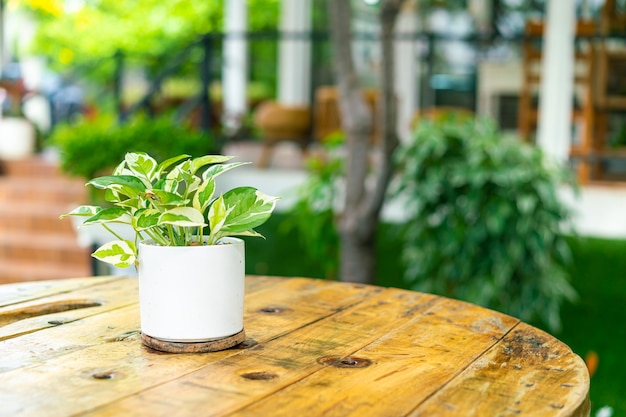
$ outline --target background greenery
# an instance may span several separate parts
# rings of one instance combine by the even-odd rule
[[[171,53],[195,40],[202,34],[223,30],[223,2],[192,2],[184,0],[129,0],[123,1],[111,0],[91,1],[82,3],[80,7],[74,10],[65,8],[62,2],[40,2],[32,0],[25,0],[22,5],[36,16],[40,24],[30,51],[50,58],[50,62],[58,69],[71,65],[89,64],[112,56],[116,51],[121,50],[131,55],[144,55],[157,56]],[[247,0],[249,9],[248,20],[250,30],[276,29],[279,13],[279,0]]]
[[[626,310],[624,306],[626,293],[626,241],[568,236],[573,262],[568,268],[573,286],[580,296],[575,303],[565,303],[562,309],[562,331],[551,333],[570,346],[574,352],[584,358],[593,350],[599,355],[599,366],[591,381],[591,399],[593,411],[607,405],[613,407],[615,416],[626,416],[626,368],[623,359],[626,337]],[[308,257],[295,229],[283,227],[288,215],[276,212],[269,221],[258,229],[268,240],[246,239],[247,273],[286,276],[326,277],[323,265]],[[404,271],[397,247],[400,243],[397,224],[382,224],[378,250],[377,285],[402,288],[408,287],[403,278]],[[533,322],[536,326],[548,331],[541,322]]]
[[[396,152],[396,171],[390,196],[402,202],[404,217],[402,226],[397,232],[402,238],[397,249],[405,266],[403,274],[408,287],[415,290],[457,298],[519,317],[524,321],[541,320],[553,331],[560,328],[560,305],[566,300],[574,300],[577,295],[569,283],[565,266],[570,259],[570,249],[560,230],[569,222],[570,213],[557,194],[558,187],[571,176],[568,169],[547,162],[541,150],[500,131],[490,119],[476,119],[454,112],[447,112],[418,123],[410,141],[401,144]],[[285,225],[295,228],[307,254],[325,267],[326,277],[335,277],[338,261],[337,220],[340,214],[344,157],[341,152],[342,135],[330,135],[324,141],[324,155],[309,159],[309,180],[298,190],[298,199]]]
[[[560,327],[560,305],[566,300],[573,300],[576,296],[568,281],[567,272],[564,267],[570,258],[569,247],[559,231],[569,222],[570,213],[557,194],[558,188],[569,176],[569,170],[548,161],[541,150],[499,130],[492,119],[482,118],[473,119],[450,113],[434,119],[420,119],[409,143],[401,145],[396,154],[398,177],[394,195],[403,199],[404,211],[408,215],[403,228],[402,256],[406,266],[405,276],[412,289],[461,299],[516,316],[525,321],[542,320],[554,331]]]
[[[136,117],[124,124],[119,124],[110,114],[93,119],[83,119],[78,123],[58,126],[46,142],[46,146],[52,146],[59,150],[62,170],[70,175],[90,179],[116,166],[122,160],[127,152],[134,151],[148,152],[160,161],[181,154],[188,154],[195,157],[211,153],[219,153],[213,137],[183,124],[166,115],[153,119],[141,116]]]

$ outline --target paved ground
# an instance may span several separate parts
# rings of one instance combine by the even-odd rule
[[[282,199],[277,206],[277,210],[283,210],[287,208],[293,203],[295,188],[306,180],[306,173],[302,168],[302,156],[298,147],[289,143],[278,144],[272,158],[271,169],[259,169],[254,166],[260,155],[260,145],[247,143],[237,143],[227,146],[224,153],[238,156],[238,160],[253,161],[251,166],[239,168],[223,175],[220,183],[220,187],[227,189],[237,185],[253,185],[268,194],[281,196]],[[580,235],[614,238],[626,238],[626,184],[623,186],[586,186],[581,189],[579,195],[574,195],[571,189],[563,188],[560,193],[564,201],[571,205],[575,212],[575,228]],[[386,205],[383,215],[388,220],[401,219],[403,215],[402,205],[398,202]]]

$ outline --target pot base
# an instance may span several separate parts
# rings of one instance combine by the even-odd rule
[[[244,341],[245,339],[245,332],[242,328],[240,332],[222,339],[204,342],[181,342],[163,341],[147,335],[142,332],[141,335],[142,343],[146,346],[159,351],[173,353],[199,353],[212,352],[224,350],[234,346]]]

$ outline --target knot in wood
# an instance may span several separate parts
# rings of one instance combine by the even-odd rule
[[[259,312],[266,314],[280,314],[285,312],[289,309],[283,308],[285,307],[273,306],[269,306],[260,309]]]
[[[253,380],[269,380],[273,379],[278,378],[278,375],[274,373],[266,371],[256,371],[252,372],[248,372],[240,375],[242,377],[246,379]]]
[[[346,357],[332,356],[326,356],[318,359],[317,362],[322,364],[339,368],[362,368],[369,367],[373,363],[370,359],[362,358],[351,356]]]

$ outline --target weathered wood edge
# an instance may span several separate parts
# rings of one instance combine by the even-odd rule
[[[32,281],[16,283],[12,283],[0,285],[0,309],[9,306],[34,300],[47,297],[52,295],[71,292],[77,289],[84,288],[124,279],[133,279],[129,277],[119,276],[97,276],[93,277],[73,278],[54,280]]]

